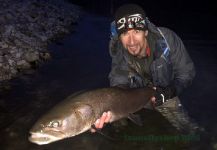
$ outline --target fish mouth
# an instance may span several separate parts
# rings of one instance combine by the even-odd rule
[[[41,145],[48,144],[52,142],[57,141],[63,138],[59,137],[58,137],[42,133],[32,133],[34,132],[30,133],[31,135],[29,137],[29,141],[36,144]]]

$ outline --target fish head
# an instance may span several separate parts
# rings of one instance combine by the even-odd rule
[[[36,144],[41,145],[47,144],[67,138],[71,137],[86,131],[90,128],[94,121],[94,117],[93,112],[91,106],[83,104],[78,104],[80,105],[73,106],[71,109],[60,114],[56,113],[59,111],[55,110],[50,112],[37,121],[30,131],[31,136],[29,138],[30,141]]]

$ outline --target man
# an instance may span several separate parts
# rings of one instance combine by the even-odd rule
[[[112,37],[110,43],[110,54],[112,58],[112,67],[109,76],[111,86],[116,86],[126,88],[136,88],[148,86],[156,89],[157,93],[151,100],[155,105],[157,107],[165,103],[168,103],[174,101],[180,104],[177,97],[190,85],[195,75],[194,65],[185,48],[180,38],[172,31],[166,28],[161,27],[157,27],[148,20],[144,11],[140,6],[133,4],[128,4],[120,7],[115,14],[115,20],[112,24]],[[96,128],[102,128],[104,123],[109,122],[112,114],[109,112],[105,112],[100,119],[97,120],[95,124]]]

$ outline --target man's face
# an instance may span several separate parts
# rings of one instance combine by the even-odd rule
[[[147,29],[146,31],[145,31],[133,29],[132,29],[130,30],[129,30],[125,32],[120,35],[120,39],[123,45],[128,51],[128,52],[134,56],[138,57],[139,58],[145,57],[145,50],[147,45],[147,41],[146,37],[148,33]]]

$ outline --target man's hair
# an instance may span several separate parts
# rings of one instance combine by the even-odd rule
[[[146,15],[143,9],[139,6],[135,4],[125,4],[117,9],[115,13],[115,22],[116,28],[118,35],[123,34],[121,33],[128,31],[126,30],[131,29],[146,30],[147,29],[145,19]]]

